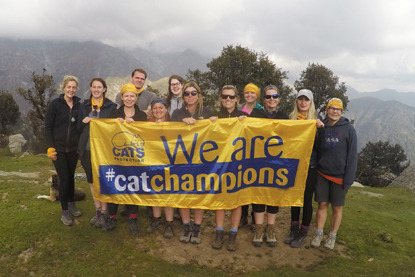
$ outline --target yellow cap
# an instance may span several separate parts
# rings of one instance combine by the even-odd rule
[[[255,84],[251,83],[247,84],[244,88],[244,93],[249,92],[254,92],[259,98],[259,89]]]
[[[335,107],[341,108],[342,111],[343,109],[343,104],[341,99],[337,98],[333,98],[328,102],[326,110],[330,107],[332,106]]]
[[[128,84],[124,84],[121,88],[121,95],[125,93],[126,92],[132,92],[136,94],[138,94],[138,91],[134,84],[130,83],[126,83]]]

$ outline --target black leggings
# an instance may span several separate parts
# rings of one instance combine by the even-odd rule
[[[70,152],[57,152],[57,159],[53,163],[59,177],[60,184],[59,189],[59,197],[61,204],[62,210],[68,210],[68,202],[74,202],[75,179],[74,176],[77,163],[78,159],[78,155],[76,151]]]
[[[303,211],[302,220],[301,224],[304,226],[309,226],[311,222],[312,218],[313,212],[312,200],[315,188],[315,185],[317,181],[317,168],[309,168],[304,195]],[[291,207],[291,221],[299,221],[301,208],[299,207]]]
[[[108,203],[108,210],[109,216],[116,216],[117,214],[119,204],[112,203]],[[137,214],[138,210],[138,206],[136,205],[126,205],[128,209],[130,214]]]

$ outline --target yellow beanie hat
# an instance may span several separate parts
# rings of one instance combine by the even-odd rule
[[[128,84],[124,84],[121,88],[121,95],[125,93],[126,92],[132,92],[136,94],[138,94],[138,91],[134,84],[130,83],[126,83]]]
[[[342,111],[343,109],[343,104],[341,99],[337,98],[333,98],[328,102],[326,110],[330,107],[332,106],[335,107],[341,108]]]
[[[247,84],[244,88],[244,93],[249,92],[254,92],[259,98],[259,89],[255,84],[251,83]]]

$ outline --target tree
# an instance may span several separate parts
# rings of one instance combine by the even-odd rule
[[[374,143],[370,142],[367,142],[364,148],[360,151],[357,172],[357,178],[362,184],[375,187],[380,186],[385,186],[389,185],[391,181],[399,175],[405,168],[409,166],[409,162],[403,148],[398,144],[392,145],[388,142],[379,141]]]
[[[202,72],[199,70],[189,71],[186,77],[197,82],[205,94],[214,95],[205,98],[217,103],[217,97],[215,94],[225,85],[233,85],[238,89],[241,99],[243,99],[243,89],[246,84],[253,83],[262,88],[270,84],[274,84],[279,88],[282,95],[287,96],[291,93],[291,89],[284,84],[284,79],[287,79],[287,72],[283,71],[272,62],[267,55],[263,53],[259,53],[239,45],[235,46],[229,45],[222,49],[222,54],[218,57],[213,59],[207,64],[208,72]],[[214,103],[207,103],[211,105]]]
[[[43,151],[45,147],[44,122],[46,110],[52,98],[56,93],[55,85],[53,80],[53,76],[45,74],[46,70],[44,68],[42,75],[38,75],[34,71],[31,76],[31,79],[34,84],[33,88],[25,89],[20,87],[16,91],[21,95],[32,105],[32,109],[28,112],[26,117],[25,124],[34,136],[32,143],[33,143],[33,148],[39,151]]]
[[[336,98],[340,98],[343,102],[344,109],[346,109],[349,101],[347,96],[345,94],[347,90],[344,82],[340,83],[339,81],[339,77],[334,75],[332,71],[323,65],[313,63],[308,65],[307,69],[301,72],[300,79],[294,82],[294,86],[297,91],[301,89],[308,89],[313,92],[314,100],[315,105],[318,112],[324,111],[329,99],[336,97]]]
[[[16,124],[20,116],[19,106],[18,106],[13,97],[11,94],[3,91],[0,91],[0,117],[1,131],[0,133],[5,135],[9,134],[9,126],[12,125]]]

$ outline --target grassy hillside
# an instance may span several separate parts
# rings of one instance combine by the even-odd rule
[[[401,188],[352,188],[347,197],[342,226],[338,235],[338,246],[334,252],[306,247],[296,252],[282,243],[284,233],[278,236],[278,244],[274,251],[286,251],[282,254],[293,256],[295,266],[275,266],[270,265],[268,269],[247,271],[223,270],[202,266],[189,255],[188,260],[180,264],[166,262],[163,257],[154,255],[152,249],[162,247],[153,235],[131,236],[126,225],[121,225],[112,232],[105,233],[89,225],[89,220],[93,215],[93,206],[87,183],[77,179],[76,185],[82,187],[87,193],[87,199],[78,205],[85,215],[75,221],[75,226],[67,227],[60,223],[60,206],[58,202],[37,199],[37,194],[48,194],[49,184],[46,182],[53,169],[51,162],[45,156],[9,157],[0,152],[0,259],[1,263],[0,276],[98,276],[102,275],[113,276],[254,276],[413,276],[415,269],[415,209],[415,195]],[[303,267],[302,251],[310,253],[319,257],[319,262],[311,266]],[[236,263],[240,262],[237,252],[242,250],[244,244],[251,245],[249,241],[239,241],[239,249],[234,253],[228,253],[222,249]],[[271,249],[263,246],[256,251],[263,251],[262,257],[270,257]],[[277,220],[289,222],[288,213],[280,213]],[[148,218],[141,216],[139,220],[143,230],[148,223]],[[210,249],[205,252],[206,259],[214,259]],[[30,175],[21,173],[36,173]]]

